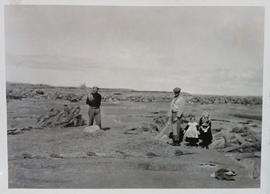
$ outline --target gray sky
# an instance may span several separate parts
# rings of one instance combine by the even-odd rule
[[[5,14],[7,81],[52,84],[50,85],[77,86],[85,82],[88,86],[95,85],[112,88],[127,88],[145,90],[171,90],[177,85],[187,92],[205,94],[250,95],[262,95],[263,51],[264,9],[259,7],[118,7],[74,6],[43,6],[9,6],[5,8]]]

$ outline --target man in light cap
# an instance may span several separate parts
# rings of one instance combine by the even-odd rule
[[[184,110],[185,102],[184,98],[180,95],[181,91],[181,89],[177,87],[173,89],[174,95],[174,97],[172,101],[170,106],[169,117],[172,132],[173,136],[172,137],[173,141],[173,145],[180,145],[180,144],[182,141],[184,133],[184,129],[182,129],[183,118],[182,120]]]
[[[97,86],[94,86],[92,89],[91,93],[89,93],[86,100],[86,104],[90,105],[89,106],[88,114],[89,116],[89,126],[92,126],[95,120],[96,125],[98,125],[101,129],[101,117],[100,108],[102,96],[98,93],[99,89]]]

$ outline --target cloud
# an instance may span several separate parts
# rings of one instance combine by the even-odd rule
[[[236,94],[244,95],[249,94],[260,95],[262,90],[264,9],[260,7],[132,7],[76,6],[6,6],[5,11],[6,43],[8,78],[14,81],[28,80],[30,82],[42,81],[46,83],[51,82],[58,85],[76,85],[86,80],[90,84],[94,82],[107,87],[122,87],[149,90],[170,90],[173,86],[178,85],[193,93]],[[31,73],[42,76],[49,72],[50,80],[32,77]],[[52,75],[58,76],[61,71],[61,79]],[[21,74],[15,69],[20,67]]]
[[[42,69],[60,70],[63,71],[84,71],[88,69],[98,69],[99,67],[97,64],[89,59],[76,57],[66,56],[36,56],[38,55],[33,56],[29,55],[25,56],[21,56],[8,54],[6,55],[6,59],[7,69],[10,66],[25,68]]]

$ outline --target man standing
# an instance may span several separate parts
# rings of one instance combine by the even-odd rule
[[[89,119],[89,126],[92,126],[95,120],[96,125],[98,125],[101,129],[101,114],[100,110],[101,100],[102,98],[100,94],[98,93],[99,89],[100,88],[96,87],[97,86],[93,87],[91,93],[87,95],[86,104],[90,105],[89,106],[89,112],[88,110]]]
[[[169,117],[173,135],[172,137],[173,141],[173,145],[180,145],[180,144],[182,141],[184,133],[184,129],[182,128],[184,107],[185,106],[185,102],[184,98],[180,95],[181,91],[181,89],[177,87],[173,89],[174,95],[174,97],[172,101],[170,106]]]

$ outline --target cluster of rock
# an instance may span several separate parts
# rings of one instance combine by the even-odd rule
[[[133,91],[132,93],[126,92],[128,93],[112,93],[104,94],[103,101],[106,102],[127,101],[130,102],[167,102],[171,101],[172,97],[170,93],[168,92],[152,92],[154,93],[146,92],[135,92]],[[184,93],[184,96],[189,96],[188,94]]]
[[[248,174],[251,178],[256,179],[260,177],[260,160],[261,146],[261,142],[260,135],[256,133],[251,129],[249,124],[240,125],[235,127],[228,131],[224,129],[219,132],[220,133],[215,134],[213,143],[211,145],[212,148],[217,150],[223,152],[229,153],[232,158],[239,162],[248,169]]]
[[[105,102],[118,102],[122,101],[137,102],[150,102],[154,101],[154,98],[146,98],[143,96],[119,96],[109,95],[105,95],[102,100]]]
[[[189,102],[187,103],[196,104],[234,104],[251,105],[258,105],[262,104],[262,97],[250,97],[224,96],[210,96],[204,95],[206,96],[193,96],[187,100]]]
[[[71,102],[78,102],[82,100],[83,99],[83,95],[79,95],[74,93],[65,93],[56,91],[49,91],[40,89],[20,88],[15,88],[7,90],[6,94],[6,98],[8,101],[11,100],[20,100],[26,98],[42,99],[59,100],[63,100]]]
[[[6,96],[7,100],[19,100],[25,98],[39,98],[55,100],[64,100],[72,102],[78,102],[84,99],[86,91],[79,88],[66,88],[54,87],[39,85],[29,85],[12,84],[7,86],[7,92]],[[123,101],[132,102],[170,102],[173,95],[169,92],[154,92],[132,91],[128,90],[119,92],[114,92],[105,90],[101,91],[103,98],[103,102],[114,103]],[[187,102],[191,104],[231,104],[254,105],[262,105],[262,97],[255,97],[249,96],[245,97],[235,96],[195,95],[191,95],[187,93],[182,93]]]
[[[243,125],[239,126],[235,126],[231,131],[224,130],[214,135],[214,140],[211,146],[212,148],[217,149],[224,152],[230,152],[245,153],[260,152],[261,150],[261,142],[260,137],[247,126]]]
[[[83,95],[79,95],[72,93],[65,94],[58,92],[56,92],[53,97],[55,99],[59,99],[68,101],[73,102],[78,102],[82,100],[83,99]]]
[[[229,96],[217,96],[199,95],[201,96],[195,95],[187,95],[187,94],[183,96],[185,97],[187,103],[192,104],[231,104],[252,105],[261,105],[262,103],[262,97],[249,97]],[[117,102],[121,101],[138,102],[170,102],[172,98],[172,97],[169,92],[165,94],[161,93],[163,94],[149,95],[130,95],[132,96],[121,94],[123,95],[115,95],[113,94],[105,95],[103,99],[104,102]]]
[[[19,100],[23,98],[39,98],[44,97],[45,94],[43,90],[35,89],[18,89],[20,88],[16,89],[8,90],[6,93],[6,97],[8,100],[11,99]]]
[[[81,113],[80,112],[81,110],[79,106],[71,107],[67,107],[69,106],[65,105],[63,110],[56,109],[54,108],[50,109],[50,110],[47,115],[39,117],[37,121],[37,127],[40,128],[45,128],[58,127],[71,127],[82,126],[86,124],[86,122],[83,118]]]
[[[20,134],[26,131],[32,130],[33,128],[34,127],[30,126],[29,127],[17,128],[8,129],[7,132],[8,135],[15,135]]]
[[[162,130],[165,126],[167,123],[169,118],[168,117],[166,114],[162,114],[156,113],[158,114],[157,116],[153,118],[152,122],[146,123],[147,122],[142,123],[137,126],[130,127],[126,130],[125,130],[124,134],[138,134],[142,132],[148,132],[156,134]]]
[[[15,135],[20,134],[26,131],[28,131],[34,129],[39,129],[48,128],[59,127],[63,128],[68,127],[85,126],[86,122],[83,118],[81,113],[80,112],[81,110],[79,106],[71,107],[66,106],[68,105],[64,105],[64,109],[60,110],[55,108],[51,108],[46,115],[42,116],[39,117],[35,126],[31,126],[20,128],[16,128],[8,129],[7,133],[9,134],[7,135]]]

